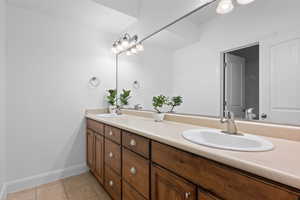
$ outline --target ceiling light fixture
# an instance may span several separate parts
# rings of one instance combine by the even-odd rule
[[[232,10],[233,12],[234,7],[233,0],[220,0],[220,1],[217,7],[216,12],[219,14],[226,14],[231,12]],[[256,0],[236,0],[238,4],[244,5],[249,4],[255,1]]]
[[[139,36],[135,35],[131,37],[128,33],[125,33],[120,39],[114,42],[112,48],[112,52],[115,54],[119,54],[123,52],[126,52],[126,55],[130,56],[130,55],[138,53],[139,51],[143,51],[144,49],[143,45],[140,43],[138,43],[138,37]]]

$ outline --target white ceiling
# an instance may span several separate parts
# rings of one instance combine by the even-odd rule
[[[138,34],[141,39],[156,30],[178,18],[190,11],[210,0],[151,0],[7,0],[8,4],[11,5],[40,12],[45,14],[70,20],[74,22],[91,26],[96,28],[103,32],[117,34],[119,35],[125,31],[127,31],[133,35]],[[215,4],[196,13],[179,23],[164,31],[149,41],[153,44],[164,46],[171,49],[178,49],[190,44],[198,40],[201,33],[201,25],[206,21],[216,16],[215,11]]]
[[[8,4],[11,5],[37,11],[49,15],[56,17],[60,17],[74,21],[74,22],[92,26],[100,30],[110,33],[119,33],[132,24],[137,22],[137,18],[126,13],[118,11],[117,9],[113,9],[107,6],[102,5],[98,3],[93,0],[7,0]]]

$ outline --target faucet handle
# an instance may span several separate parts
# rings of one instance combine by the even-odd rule
[[[234,113],[232,111],[228,111],[227,116],[228,114],[228,119],[234,120]]]

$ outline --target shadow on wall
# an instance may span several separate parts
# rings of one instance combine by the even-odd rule
[[[69,175],[74,169],[75,173],[79,168],[85,168],[86,162],[86,140],[85,133],[86,127],[85,118],[82,118],[79,124],[75,129],[73,133],[70,137],[68,141],[67,140],[66,145],[56,158],[58,158],[55,163],[52,169],[51,170],[62,169],[64,170],[61,175]],[[77,163],[73,162],[77,160]]]

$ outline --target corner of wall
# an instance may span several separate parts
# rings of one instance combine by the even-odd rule
[[[6,200],[7,198],[7,188],[5,183],[3,183],[0,187],[0,200]]]

